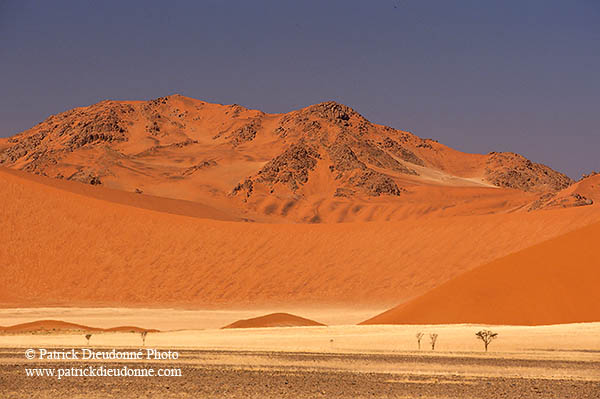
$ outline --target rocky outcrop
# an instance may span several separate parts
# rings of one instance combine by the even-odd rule
[[[68,180],[78,181],[86,184],[95,185],[101,185],[102,183],[100,176],[96,172],[88,170],[80,169],[77,172],[68,177]]]
[[[338,103],[334,101],[329,101],[310,106],[305,109],[305,113],[309,115],[315,115],[320,118],[325,119],[336,121],[338,120],[345,121],[350,120],[351,116],[363,117],[350,107],[345,105]]]
[[[82,147],[122,142],[127,140],[127,126],[122,119],[122,115],[132,112],[132,107],[114,102],[106,101],[84,109],[77,109],[50,117],[35,127],[9,139],[7,148],[0,155],[0,164],[10,165],[20,160],[23,164],[22,169],[32,172],[43,174],[43,169],[48,165],[54,165],[66,154],[77,150]]]
[[[286,184],[290,189],[294,191],[298,189],[299,185],[305,184],[308,180],[309,172],[315,168],[317,161],[321,156],[315,149],[310,146],[303,143],[299,143],[291,146],[284,152],[267,163],[257,174],[256,181],[272,185],[279,183]]]
[[[358,157],[369,164],[380,168],[387,169],[404,174],[411,175],[417,175],[416,171],[405,166],[379,147],[371,140],[359,140],[356,146],[358,153]]]
[[[260,127],[260,121],[253,121],[235,130],[229,135],[227,137],[230,141],[231,144],[235,147],[246,142],[252,141],[255,137]]]
[[[0,165],[13,163],[22,158],[28,155],[33,156],[36,154],[42,154],[44,150],[40,147],[42,142],[48,134],[48,130],[43,130],[29,135],[21,134],[8,139],[7,143],[7,147],[0,155]]]
[[[424,166],[424,162],[417,155],[389,137],[385,137],[383,140],[378,143],[379,146],[392,154],[398,158],[403,160],[420,166]]]
[[[561,173],[555,171],[544,165],[532,162],[519,154],[511,153],[501,153],[491,152],[486,162],[485,175],[486,180],[497,186],[535,192],[546,191],[558,191],[571,185],[573,180]]]
[[[213,137],[213,141],[224,136],[233,147],[236,147],[244,143],[252,141],[256,136],[261,127],[261,120],[255,119],[232,131],[227,130],[223,130]]]
[[[365,193],[371,196],[390,195],[395,196],[399,196],[403,190],[399,188],[392,178],[381,173],[371,170],[367,170],[349,179],[350,184],[360,189]]]
[[[587,174],[582,174],[580,181],[597,175],[600,174],[600,172],[594,171],[591,172]]]
[[[191,167],[185,169],[181,174],[183,176],[189,176],[200,170],[203,170],[217,165],[217,162],[213,160],[206,160],[208,161],[203,161],[200,163]]]
[[[235,195],[241,191],[245,191],[248,198],[252,193],[255,182],[264,184],[274,191],[275,184],[283,184],[288,187],[291,191],[295,191],[302,185],[308,182],[310,171],[314,170],[318,160],[322,157],[314,148],[304,143],[301,143],[292,145],[281,154],[271,160],[260,169],[254,177],[246,179],[244,182],[237,185],[231,193]]]
[[[333,164],[333,170],[341,172],[357,169],[366,169],[366,165],[361,161],[358,158],[349,145],[339,140],[330,145],[327,151],[329,156]]]
[[[594,201],[578,193],[573,193],[566,195],[557,195],[554,193],[548,193],[543,195],[537,200],[531,204],[527,211],[533,211],[542,209],[565,208],[593,205]]]
[[[250,197],[252,194],[254,185],[252,180],[247,178],[244,182],[240,183],[235,187],[233,189],[231,193],[231,195],[236,195],[241,192],[244,192],[246,198]]]

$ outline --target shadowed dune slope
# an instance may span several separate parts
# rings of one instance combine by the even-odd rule
[[[37,321],[19,324],[8,327],[0,327],[0,332],[9,333],[51,332],[76,332],[80,331],[87,332],[140,332],[144,331],[153,332],[159,332],[155,329],[149,330],[133,326],[123,326],[104,329],[93,327],[57,320],[41,320]]]
[[[536,212],[462,217],[423,217],[399,222],[330,224],[268,224],[231,222],[188,217],[145,209],[100,199],[113,194],[98,186],[93,197],[76,193],[0,170],[0,264],[0,303],[4,306],[83,306],[220,307],[289,304],[338,304],[390,306],[421,294],[466,271],[505,255],[600,220],[598,205]]]
[[[600,224],[596,223],[497,260],[466,273],[413,300],[392,309],[361,324],[428,324],[475,323],[521,325],[540,325],[600,321],[600,252],[597,247],[600,240]]]
[[[104,187],[82,184],[80,182],[56,179],[51,179],[18,170],[0,167],[0,173],[11,174],[22,179],[60,189],[71,193],[116,203],[160,212],[193,217],[229,221],[242,221],[244,218],[232,216],[230,214],[201,203],[197,202],[160,197],[139,193],[128,192]]]
[[[310,326],[324,326],[324,324],[298,316],[287,313],[275,313],[249,319],[239,320],[222,328],[224,329],[233,328],[255,328],[278,327],[287,327]]]

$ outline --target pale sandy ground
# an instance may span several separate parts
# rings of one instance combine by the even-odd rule
[[[78,378],[58,380],[50,377],[26,378],[23,371],[27,367],[74,367],[74,362],[28,361],[23,357],[26,348],[87,348],[83,334],[44,334],[0,335],[0,381],[6,387],[5,398],[142,398],[165,397],[188,398],[370,398],[598,398],[600,394],[600,322],[529,327],[514,326],[446,325],[337,325],[325,327],[300,327],[223,330],[214,328],[168,331],[148,334],[146,347],[177,351],[182,355],[178,361],[146,362],[145,366],[182,368],[183,378],[142,379]],[[237,319],[255,312],[248,311],[208,312],[175,310],[89,309],[54,309],[54,317],[86,313],[88,317],[70,317],[68,321],[101,326],[130,325],[148,321],[148,328],[162,327],[156,321],[162,319],[163,326],[188,326],[198,318],[205,318],[203,323],[219,324],[230,316]],[[90,341],[92,349],[101,350],[141,348],[141,337],[133,333],[95,333]],[[15,313],[19,312],[19,322],[41,317],[39,310],[4,310],[1,314],[1,324],[15,324]],[[499,338],[490,344],[490,352],[484,353],[482,343],[475,338],[475,333],[484,327],[499,333]],[[429,347],[429,333],[439,334],[435,352]],[[113,367],[122,367],[123,361],[95,362]],[[419,352],[415,336],[417,332],[425,332]],[[314,317],[318,312],[311,314],[305,310],[301,315]],[[323,312],[321,320],[329,319]],[[343,317],[335,314],[331,319]]]
[[[444,325],[359,326],[295,327],[276,328],[183,330],[148,334],[146,347],[173,349],[225,350],[230,351],[268,351],[338,353],[390,353],[413,352],[417,350],[416,332],[424,332],[421,354],[433,354],[429,346],[428,333],[439,333],[435,351],[437,355],[458,353],[482,356],[483,344],[475,338],[475,333],[485,327],[499,333],[499,338],[490,345],[490,353],[504,357],[598,360],[600,356],[600,322],[564,325],[527,327],[514,326]],[[60,347],[85,347],[86,343],[83,334],[29,334],[25,335],[0,335],[0,347],[31,348]],[[141,347],[141,340],[138,333],[98,333],[93,335],[91,346],[100,348],[131,347]]]
[[[421,343],[423,352],[430,352],[428,333],[439,333],[435,353],[454,352],[472,352],[476,355],[482,351],[482,344],[473,335],[483,327],[499,333],[499,338],[490,345],[491,351],[508,355],[517,353],[521,356],[528,356],[535,352],[535,357],[574,357],[581,359],[600,356],[600,323],[582,323],[542,326],[491,326],[467,324],[435,325],[350,325],[371,316],[376,310],[316,308],[285,309],[302,316],[330,324],[325,327],[304,327],[258,328],[223,330],[219,328],[236,320],[272,312],[276,310],[195,310],[108,308],[44,308],[40,309],[0,309],[0,326],[7,326],[42,319],[55,319],[97,327],[106,328],[124,325],[160,329],[161,333],[150,333],[147,339],[147,347],[241,351],[250,350],[262,351],[380,353],[413,351],[417,349],[416,332],[426,333]],[[81,346],[86,343],[80,334],[52,334],[0,335],[0,346],[9,347]],[[137,333],[96,333],[93,338],[92,346],[105,347],[138,347],[141,342]]]

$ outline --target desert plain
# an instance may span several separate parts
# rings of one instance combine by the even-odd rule
[[[384,397],[395,398],[500,398],[504,397],[545,398],[565,397],[596,398],[600,384],[600,343],[598,339],[600,322],[547,326],[492,326],[463,324],[441,325],[343,325],[316,327],[282,327],[227,329],[186,329],[149,333],[144,348],[138,332],[95,332],[88,346],[83,332],[55,332],[0,335],[0,367],[4,398],[90,397],[95,398],[177,397],[188,398],[312,398],[317,397],[350,398]],[[56,349],[85,347],[95,351],[152,349],[178,351],[178,360],[102,361],[27,360],[23,355],[27,348]],[[182,377],[75,377],[58,379],[54,377],[26,377],[24,368],[55,368],[96,366],[101,364],[106,367],[145,367],[177,369]],[[489,328],[500,334],[485,353],[482,342],[475,338],[475,331]],[[114,318],[106,327],[131,321],[128,309],[112,309],[113,313],[126,315],[125,319]],[[167,321],[173,310],[154,310],[153,314]],[[429,333],[438,333],[435,351],[430,348]],[[420,332],[426,333],[418,350],[416,336]],[[75,319],[85,318],[85,311],[74,314]],[[245,311],[236,316],[245,317]],[[196,316],[207,317],[200,312]]]

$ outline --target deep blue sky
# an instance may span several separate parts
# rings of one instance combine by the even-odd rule
[[[467,152],[514,151],[578,178],[583,173],[600,167],[600,0],[485,0],[261,1],[37,1],[0,1],[0,136],[9,136],[30,127],[54,113],[108,99],[147,99],[177,93],[216,103],[236,103],[270,112],[284,112],[331,98],[351,106],[372,121],[410,131]]]

